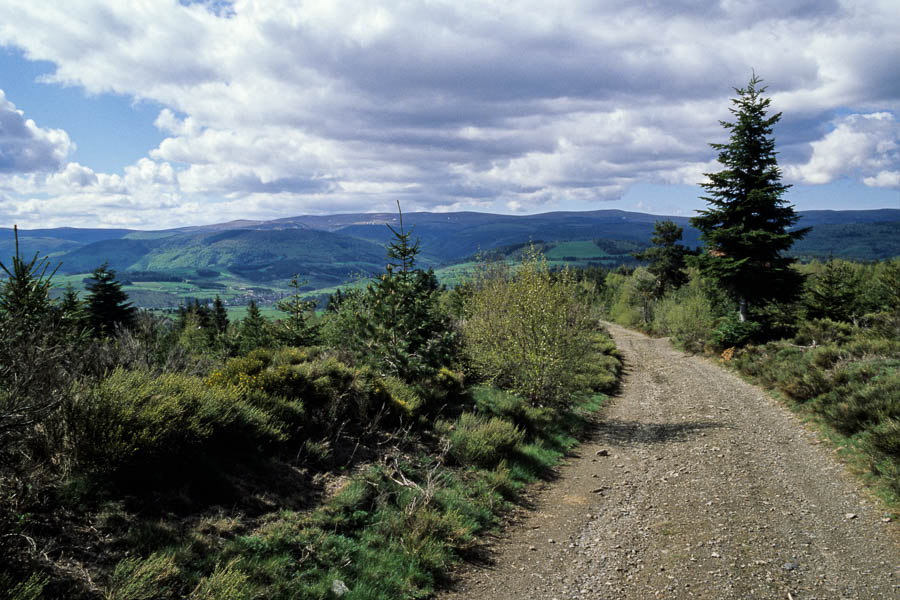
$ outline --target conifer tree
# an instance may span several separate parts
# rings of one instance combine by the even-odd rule
[[[318,335],[317,328],[311,321],[316,302],[302,299],[300,289],[301,284],[295,273],[290,284],[294,292],[289,296],[279,301],[276,305],[278,309],[287,314],[287,318],[279,320],[276,332],[279,340],[290,346],[304,346],[314,344]]]
[[[213,325],[217,334],[222,335],[227,332],[229,321],[228,315],[223,302],[217,293],[213,303],[213,311],[212,315]]]
[[[419,253],[419,241],[412,241],[412,232],[404,228],[401,210],[399,228],[389,227],[394,237],[387,250],[388,262],[383,273],[360,294],[346,293],[338,311],[342,312],[347,306],[352,315],[348,314],[343,344],[385,374],[395,376],[410,382],[426,378],[448,364],[455,349],[454,338],[447,321],[439,309],[438,298],[441,288],[432,269],[426,271],[416,267],[416,259]]]
[[[660,298],[669,290],[679,288],[687,282],[688,278],[684,271],[685,265],[685,256],[689,254],[689,250],[677,242],[682,239],[683,229],[671,220],[664,220],[655,222],[653,235],[650,241],[654,245],[643,252],[634,255],[638,260],[649,261],[648,271],[657,278],[653,296]]]
[[[813,318],[826,318],[838,321],[851,321],[855,315],[858,307],[859,285],[856,275],[850,265],[842,261],[829,260],[820,274],[811,282],[807,299],[807,308],[809,316]]]
[[[269,329],[269,324],[266,318],[263,317],[255,301],[251,298],[248,308],[247,314],[240,324],[238,339],[238,350],[241,354],[245,354],[257,348],[268,346],[272,341]]]
[[[0,288],[0,316],[17,319],[21,326],[33,327],[46,318],[52,307],[52,303],[49,294],[52,278],[59,265],[48,274],[49,262],[46,258],[39,259],[38,251],[29,262],[20,257],[17,226],[14,226],[15,252],[9,267],[0,261],[0,266],[7,276]]]
[[[112,335],[117,327],[123,327],[130,328],[134,323],[136,315],[136,310],[128,300],[128,296],[122,289],[121,283],[117,279],[115,271],[108,268],[108,262],[93,270],[92,276],[86,287],[89,293],[86,301],[88,322],[95,335],[101,337]]]
[[[75,336],[79,336],[84,333],[88,325],[85,303],[70,283],[66,288],[57,308],[59,316],[60,328],[68,335]]]
[[[727,290],[737,305],[741,321],[747,320],[749,307],[762,305],[771,301],[788,301],[795,298],[802,285],[802,277],[790,267],[794,260],[784,255],[795,241],[803,237],[810,229],[792,229],[799,217],[783,197],[789,186],[781,183],[781,172],[777,163],[772,127],[781,119],[781,112],[767,117],[770,99],[763,97],[766,87],[758,87],[762,80],[754,73],[746,88],[734,88],[738,95],[732,101],[733,122],[721,121],[722,126],[731,131],[729,144],[709,144],[719,152],[718,161],[724,167],[720,172],[706,174],[709,182],[701,184],[708,195],[703,198],[710,206],[690,221],[701,232],[707,251],[696,258],[702,273]]]

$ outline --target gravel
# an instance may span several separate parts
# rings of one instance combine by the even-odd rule
[[[775,598],[798,600],[836,598],[900,599],[900,529],[836,459],[831,449],[776,402],[709,360],[675,351],[667,340],[650,338],[614,325],[608,326],[627,362],[622,391],[601,414],[595,434],[559,472],[559,478],[536,489],[530,510],[518,510],[502,535],[483,548],[486,559],[455,572],[453,587],[439,597],[448,600],[466,598],[504,599]]]

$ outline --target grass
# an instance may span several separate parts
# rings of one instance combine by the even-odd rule
[[[736,353],[730,364],[754,382],[778,392],[788,406],[819,426],[842,451],[846,459],[865,475],[881,497],[896,510],[900,507],[900,402],[900,341],[874,337],[867,331],[847,325],[839,338],[829,341],[820,333],[826,329],[835,330],[834,324],[826,320],[812,323],[819,331],[818,339],[826,341],[820,345],[802,345],[803,339],[771,342],[763,346],[750,346]]]
[[[320,349],[260,350],[233,360],[207,377],[117,371],[93,387],[87,383],[75,393],[72,436],[81,471],[32,512],[21,531],[43,543],[40,532],[53,532],[54,539],[80,539],[73,556],[91,577],[90,589],[80,574],[55,572],[47,598],[98,598],[125,600],[189,598],[278,600],[334,597],[335,588],[351,599],[392,599],[428,597],[443,584],[449,568],[478,545],[479,536],[498,527],[527,484],[545,477],[578,442],[605,398],[601,393],[583,397],[575,406],[546,408],[494,388],[479,386],[432,404],[408,401],[423,391],[396,380],[390,386],[373,372],[341,363]],[[43,570],[17,563],[0,567],[0,580],[22,590],[18,598],[37,598],[44,583]],[[597,351],[614,358],[614,348],[607,346]],[[185,477],[166,477],[176,467]]]

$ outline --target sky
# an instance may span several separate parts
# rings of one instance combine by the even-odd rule
[[[784,113],[774,132],[784,181],[792,186],[785,198],[799,210],[900,208],[900,3],[896,0],[540,0],[190,1],[164,0],[35,2],[31,0],[0,1],[0,227],[124,227],[145,229],[313,214],[394,211],[398,200],[404,211],[473,211],[515,214],[614,208],[669,215],[692,215],[705,207],[699,183],[720,167],[710,143],[727,142],[730,100],[755,72],[767,87],[772,113]]]

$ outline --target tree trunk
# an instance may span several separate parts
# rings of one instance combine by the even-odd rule
[[[739,318],[740,322],[745,322],[747,319],[747,304],[746,300],[743,296],[739,298]]]

